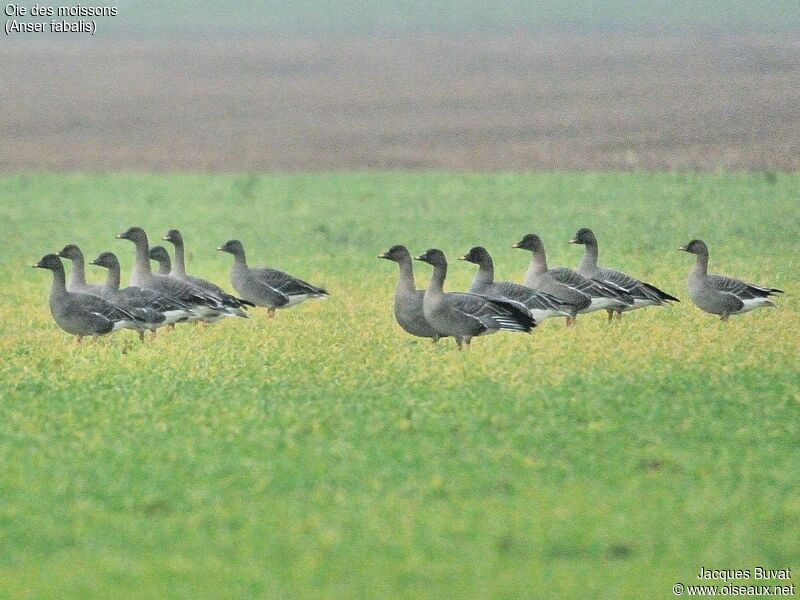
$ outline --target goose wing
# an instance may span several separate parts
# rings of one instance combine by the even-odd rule
[[[558,267],[548,271],[555,279],[561,283],[579,291],[592,298],[610,298],[626,305],[632,305],[634,301],[631,294],[615,285],[614,286],[592,279],[584,277],[573,270],[565,267]]]
[[[623,272],[617,270],[605,268],[598,269],[599,275],[598,279],[604,283],[613,285],[627,292],[635,299],[644,300],[649,300],[660,304],[665,301],[672,301],[679,302],[679,299],[664,292],[653,285],[642,282]]]
[[[193,285],[204,291],[217,297],[221,303],[225,306],[233,308],[242,308],[246,306],[254,306],[252,303],[227,293],[219,286],[207,280],[192,276],[187,276],[187,280]]]
[[[77,293],[73,293],[68,296],[65,312],[74,314],[97,315],[111,322],[128,321],[132,322],[139,320],[131,311],[115,305],[102,298],[102,297],[89,294]]]
[[[744,282],[744,281],[730,277],[721,275],[708,275],[707,280],[708,284],[718,291],[732,294],[741,300],[747,300],[759,298],[766,298],[770,295],[778,293],[782,293],[782,291],[774,288],[767,288]]]
[[[299,279],[279,270],[268,268],[259,268],[249,270],[254,278],[261,283],[286,296],[305,295],[316,296],[329,294],[326,290]]]
[[[153,275],[146,289],[151,289],[161,293],[171,298],[179,301],[192,307],[197,306],[204,306],[210,308],[214,308],[218,306],[219,302],[211,296],[198,288],[190,284],[169,276],[157,275]]]
[[[513,302],[469,293],[452,293],[447,296],[453,310],[465,316],[478,322],[483,330],[494,329],[504,329],[514,331],[528,332],[536,325],[525,307]]]
[[[529,309],[565,311],[569,306],[554,296],[543,292],[538,292],[525,286],[511,282],[498,282],[494,284],[494,288],[502,298],[517,301]]]
[[[189,311],[192,306],[176,298],[170,297],[155,291],[134,286],[130,286],[119,290],[119,297],[128,305],[132,307],[149,308],[162,312],[177,310]]]

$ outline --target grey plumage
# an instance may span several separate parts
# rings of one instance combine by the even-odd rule
[[[126,239],[135,243],[136,257],[129,285],[153,290],[190,306],[192,311],[199,318],[206,321],[213,321],[225,316],[234,316],[247,317],[242,311],[234,312],[229,308],[222,305],[219,299],[188,283],[169,276],[152,274],[149,258],[149,242],[146,234],[140,227],[131,227],[125,232],[117,236],[118,239]]]
[[[610,321],[615,311],[621,319],[622,312],[650,306],[668,306],[670,302],[679,302],[679,299],[665,292],[650,284],[642,282],[620,271],[612,269],[599,267],[597,263],[599,254],[598,244],[594,234],[589,228],[580,228],[569,243],[584,245],[585,251],[577,269],[579,274],[607,285],[621,289],[630,294],[633,299],[633,305],[620,304],[606,309]]]
[[[431,338],[435,343],[442,336],[429,324],[424,315],[423,308],[424,290],[416,289],[413,272],[412,260],[409,252],[405,246],[396,245],[377,257],[398,263],[400,272],[395,292],[394,305],[394,313],[396,321],[407,333],[419,337]]]
[[[678,249],[696,255],[695,263],[690,271],[688,279],[688,293],[694,304],[703,311],[720,316],[722,321],[727,321],[730,315],[743,313],[761,307],[775,307],[769,297],[784,292],[779,289],[751,284],[734,278],[721,275],[708,274],[709,251],[704,241],[695,239]]]
[[[472,337],[494,333],[501,330],[529,333],[536,323],[526,310],[518,304],[469,293],[444,293],[443,286],[447,272],[447,260],[442,251],[437,249],[430,249],[422,255],[414,258],[434,266],[434,270],[423,299],[423,312],[426,319],[436,331],[443,335],[453,336],[460,350],[463,343],[469,345]]]
[[[170,274],[172,269],[170,257],[166,249],[161,245],[150,247],[148,254],[149,259],[155,261],[158,266],[157,274],[166,276]]]
[[[537,323],[545,319],[558,316],[565,317],[571,316],[572,308],[570,304],[544,292],[534,290],[525,286],[507,281],[495,282],[493,261],[488,251],[483,246],[477,246],[470,249],[468,253],[458,258],[479,266],[468,292],[517,303],[526,309]]]
[[[48,254],[32,266],[36,268],[40,268],[52,271],[53,277],[49,301],[50,311],[56,323],[65,331],[77,337],[78,344],[84,336],[98,337],[125,328],[139,329],[141,325],[137,323],[136,317],[129,312],[115,306],[99,296],[77,292],[69,292],[66,287],[66,277],[62,262],[56,254]]]
[[[614,288],[587,278],[570,269],[564,267],[548,268],[544,246],[537,234],[527,234],[512,247],[532,251],[532,259],[525,277],[524,285],[533,289],[549,293],[576,306],[578,313],[587,313],[621,305],[633,305],[633,297],[622,289]],[[574,316],[567,323],[574,323]]]
[[[291,307],[313,298],[324,299],[330,296],[326,290],[308,283],[279,270],[264,267],[250,268],[247,263],[244,247],[239,240],[229,240],[217,249],[233,255],[234,261],[231,270],[231,282],[234,288],[243,299],[257,306],[267,307],[270,318],[274,317],[276,310]]]
[[[102,285],[98,284],[88,284],[85,277],[85,258],[80,248],[74,244],[67,244],[58,252],[58,256],[70,260],[72,264],[70,277],[66,285],[67,291],[72,292],[99,295]]]
[[[120,264],[115,254],[110,252],[103,252],[89,264],[106,268],[108,272],[106,281],[101,291],[101,296],[113,304],[130,312],[142,320],[144,324],[143,328],[154,332],[157,328],[183,321],[196,317],[189,305],[152,290],[133,286],[120,289]]]
[[[217,297],[223,305],[233,309],[242,309],[248,306],[255,306],[251,302],[238,298],[226,292],[219,286],[207,280],[187,274],[185,266],[185,255],[184,242],[181,232],[175,229],[171,229],[161,238],[165,241],[172,243],[174,247],[175,256],[175,260],[171,267],[169,274],[174,277],[187,282]]]

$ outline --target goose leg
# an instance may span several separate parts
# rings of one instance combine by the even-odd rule
[[[622,311],[617,311],[618,321],[621,321],[623,313]]]
[[[151,333],[151,339],[153,339],[155,338],[157,334],[157,330],[155,329],[153,329]]]
[[[276,309],[272,308],[268,309],[268,318],[273,319],[275,318],[276,314]]]
[[[569,327],[574,327],[576,324],[576,316],[570,316],[572,317],[567,317],[566,322],[566,326]]]
[[[96,345],[98,343],[99,337],[98,335],[94,335],[93,337],[93,341]]]
[[[144,332],[143,330],[139,330],[138,332],[138,336],[141,343],[144,343]]]
[[[457,348],[460,352],[462,349],[462,340],[460,337],[456,337],[455,339],[457,346]]]
[[[608,323],[611,323],[613,319],[614,311],[611,309],[607,309],[608,321]]]
[[[470,337],[468,337],[464,339],[466,347],[468,350],[470,347],[471,342],[471,338]]]
[[[82,336],[78,335],[76,337],[76,344],[79,345],[80,345],[82,340]]]
[[[724,322],[727,322],[729,319],[730,314],[723,314],[720,320]]]
[[[173,330],[175,329],[175,325],[174,323],[170,323],[169,326],[170,329]],[[155,330],[153,333],[155,334]]]

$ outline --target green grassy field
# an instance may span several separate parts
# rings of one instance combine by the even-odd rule
[[[670,598],[674,582],[694,583],[698,568],[800,568],[800,415],[798,257],[800,174],[403,174],[285,176],[33,175],[0,177],[0,278],[0,395],[0,598],[266,597]],[[467,353],[407,337],[392,321],[391,306],[397,267],[374,257],[394,243],[406,243],[414,253],[436,245],[453,258],[479,242],[493,252],[499,278],[520,280],[530,256],[509,246],[527,231],[541,233],[553,264],[576,264],[582,250],[566,243],[579,226],[592,226],[600,239],[601,261],[652,282],[685,300],[673,308],[636,311],[609,328],[600,314],[581,317],[573,331],[551,319],[529,336],[502,334],[476,339]],[[113,235],[138,224],[157,239],[170,227],[182,229],[189,249],[189,271],[226,285],[230,258],[212,250],[231,236],[244,241],[252,264],[270,263],[330,289],[333,298],[282,312],[270,322],[263,311],[208,327],[182,326],[140,346],[131,331],[80,346],[53,324],[46,305],[51,274],[27,266],[67,242],[79,243],[90,257],[111,248],[129,269],[133,247]],[[786,289],[778,310],[760,310],[722,323],[687,302],[684,280],[693,258],[675,249],[693,237],[703,237],[711,248],[712,269]],[[449,289],[465,289],[474,267],[453,261]],[[418,283],[426,282],[430,267],[417,265]]]

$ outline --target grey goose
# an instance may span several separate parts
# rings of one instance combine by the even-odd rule
[[[469,293],[445,292],[443,288],[448,266],[445,255],[441,250],[433,248],[414,258],[433,266],[433,273],[423,299],[423,314],[432,327],[441,334],[454,337],[459,351],[464,343],[469,346],[472,337],[495,333],[501,330],[529,333],[536,324],[533,318],[519,304]]]
[[[149,259],[155,261],[158,266],[157,274],[166,276],[170,275],[172,269],[170,257],[165,247],[159,245],[150,248],[148,254]]]
[[[702,240],[695,239],[678,249],[695,255],[696,259],[688,277],[688,294],[695,305],[703,311],[720,316],[722,321],[727,321],[730,315],[739,314],[761,307],[776,307],[769,297],[784,292],[779,289],[751,284],[725,275],[708,274],[709,253],[706,244]]]
[[[98,284],[87,284],[85,276],[85,261],[84,256],[80,248],[74,244],[67,244],[57,253],[59,257],[67,259],[71,261],[72,265],[70,277],[67,283],[67,290],[71,292],[90,293],[88,294],[99,295],[102,285]]]
[[[396,262],[399,266],[399,277],[395,292],[394,305],[394,311],[395,319],[402,329],[413,336],[431,338],[434,343],[443,336],[429,324],[424,315],[423,308],[423,301],[425,290],[417,289],[415,283],[411,255],[404,245],[394,245],[388,251],[378,255],[378,258]]]
[[[492,258],[488,251],[482,246],[475,246],[458,259],[478,265],[478,269],[468,292],[472,293],[519,303],[527,310],[537,323],[552,317],[570,317],[573,313],[573,307],[566,302],[544,292],[534,290],[525,286],[511,282],[504,281],[494,282],[494,267]]]
[[[128,311],[141,319],[145,328],[155,333],[157,328],[167,325],[171,325],[196,317],[190,306],[152,290],[133,286],[120,289],[120,264],[116,255],[111,252],[103,252],[89,264],[102,267],[108,270],[106,281],[101,290],[101,296],[113,304]],[[143,339],[143,332],[140,332],[140,339]]]
[[[50,270],[53,276],[49,300],[49,306],[53,318],[59,327],[68,333],[76,336],[78,344],[86,336],[92,336],[96,341],[98,337],[125,328],[140,329],[141,325],[134,315],[112,304],[99,296],[77,292],[69,292],[66,287],[66,276],[62,262],[56,254],[47,254],[32,267]]]
[[[132,227],[116,237],[119,239],[125,239],[134,243],[136,250],[136,257],[130,280],[130,285],[153,290],[190,306],[192,311],[197,317],[207,321],[217,320],[223,316],[234,316],[247,317],[241,309],[237,311],[221,305],[220,300],[188,283],[169,276],[153,274],[149,260],[149,242],[146,234],[140,227]]]
[[[591,229],[581,227],[570,241],[571,244],[584,245],[585,249],[584,254],[577,268],[577,272],[585,277],[601,282],[611,287],[619,288],[630,294],[634,301],[633,305],[619,305],[607,308],[609,322],[613,317],[615,311],[620,319],[623,312],[650,306],[668,306],[670,302],[679,302],[679,299],[650,284],[638,280],[623,272],[608,268],[599,267],[597,263],[599,254],[597,239]]]
[[[511,247],[526,250],[532,252],[532,258],[524,280],[524,285],[533,289],[548,292],[561,299],[573,302],[579,300],[575,293],[580,293],[588,299],[588,303],[584,300],[579,302],[583,305],[576,312],[581,313],[587,313],[622,305],[633,305],[633,297],[622,289],[613,288],[596,281],[587,278],[570,269],[564,267],[548,268],[544,245],[539,236],[535,234],[528,234]],[[572,317],[567,320],[567,325],[574,324],[576,318]],[[568,288],[573,291],[568,293],[556,283]]]
[[[175,229],[170,229],[162,239],[171,243],[174,245],[175,259],[171,267],[170,275],[177,278],[192,284],[205,291],[218,297],[223,305],[236,309],[240,309],[247,306],[255,306],[250,302],[236,297],[226,292],[219,286],[207,280],[187,274],[185,266],[185,255],[184,242],[181,232]]]
[[[233,264],[231,268],[231,282],[233,287],[243,299],[255,305],[268,308],[268,318],[274,318],[277,309],[289,308],[310,299],[326,299],[329,295],[325,289],[315,286],[281,271],[265,267],[250,268],[247,263],[245,251],[242,243],[238,240],[229,240],[216,250],[231,254],[234,258]]]

